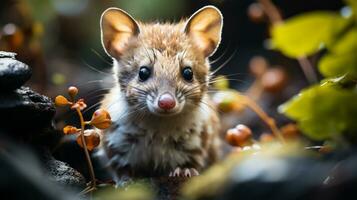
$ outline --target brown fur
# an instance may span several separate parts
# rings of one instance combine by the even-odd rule
[[[167,173],[177,167],[185,167],[201,169],[217,159],[219,139],[219,122],[216,111],[212,107],[207,94],[210,67],[207,56],[213,53],[220,40],[221,16],[218,10],[212,7],[208,7],[197,12],[189,21],[189,27],[186,19],[176,23],[137,23],[123,11],[116,9],[110,9],[102,16],[103,44],[107,51],[114,59],[114,70],[118,83],[105,97],[102,103],[102,107],[108,109],[112,116],[115,126],[104,134],[103,148],[112,168],[121,174],[129,168],[132,174],[138,175]],[[155,102],[158,96],[166,91],[174,95],[181,107],[177,113],[171,116],[157,116],[150,108],[149,102]],[[150,68],[152,73],[149,79],[144,81],[139,80],[138,73],[141,66],[146,66]],[[190,81],[184,79],[182,75],[182,69],[188,66],[192,68],[194,79]],[[132,155],[145,156],[147,157],[136,158]]]

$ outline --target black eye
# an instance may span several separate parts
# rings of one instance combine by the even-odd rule
[[[184,79],[188,81],[192,81],[193,77],[193,73],[191,67],[186,67],[182,69],[182,75]]]
[[[141,81],[145,81],[150,77],[151,73],[151,71],[148,67],[144,66],[142,67],[140,67],[139,72],[139,78]]]

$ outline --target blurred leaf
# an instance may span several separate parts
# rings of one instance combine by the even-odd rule
[[[320,60],[319,65],[319,69],[322,74],[327,77],[334,77],[346,74],[350,75],[349,76],[357,78],[357,60],[356,53],[355,51],[351,51],[343,54],[332,54],[330,53],[326,55]]]
[[[56,15],[56,13],[52,6],[50,1],[48,0],[26,0],[27,5],[30,7],[31,13],[32,14],[35,21],[40,21],[38,22],[46,23],[54,19]]]
[[[66,78],[64,74],[60,73],[54,73],[51,78],[52,83],[56,85],[62,85],[66,82]]]
[[[346,0],[347,5],[351,7],[353,14],[353,15],[356,21],[357,19],[357,1],[355,0]]]
[[[284,23],[275,25],[272,30],[272,34],[273,44],[276,48],[280,50],[286,55],[295,58],[301,57],[310,55],[317,52],[323,45],[329,44],[334,41],[334,36],[344,28],[348,24],[348,20],[343,18],[337,14],[333,12],[325,12],[321,11],[319,12],[314,12],[300,15],[287,20]]]
[[[110,187],[103,189],[100,190],[95,193],[95,199],[116,200],[120,199],[121,200],[150,200],[155,199],[153,191],[149,184],[149,183],[140,180],[140,181],[133,182],[128,184],[127,186],[123,187],[114,188]]]
[[[229,88],[229,81],[226,76],[223,75],[219,75],[213,82],[213,87],[219,90],[224,90]]]
[[[179,17],[181,12],[183,12],[187,2],[182,0],[173,0],[167,1],[169,0],[128,0],[126,1],[118,1],[117,6],[123,9],[132,15],[136,19],[142,20],[146,20],[167,19],[171,19],[175,17]]]
[[[285,114],[291,118],[297,121],[300,128],[306,135],[316,140],[333,139],[335,134],[340,134],[347,131],[352,132],[357,130],[357,124],[354,119],[357,119],[357,93],[353,91],[331,87],[328,85],[322,85],[320,86],[314,86],[304,90],[298,95],[280,107],[279,111]]]
[[[344,53],[357,50],[357,26],[351,29],[335,42],[332,44],[328,46],[329,51],[333,52],[334,53]]]

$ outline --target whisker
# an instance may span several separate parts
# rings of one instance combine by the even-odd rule
[[[226,53],[227,53],[229,48],[231,45],[231,43],[228,44],[228,45],[220,56],[214,60],[213,60],[208,63],[213,64],[217,62],[222,58],[223,58]]]
[[[216,69],[212,72],[209,74],[212,75],[216,73],[230,62],[236,53],[237,51],[237,49],[235,49],[232,55],[223,63]]]
[[[102,103],[100,101],[96,103],[85,109],[87,110],[83,111],[83,114],[85,114],[94,108],[100,105]]]
[[[86,66],[95,71],[99,73],[108,75],[112,75],[115,73],[111,73],[103,71],[102,71],[94,67],[89,64],[84,60],[81,61],[86,65]]]
[[[99,53],[95,50],[96,49],[91,48],[91,51],[98,56],[101,60],[107,64],[112,65],[112,63],[107,60]]]

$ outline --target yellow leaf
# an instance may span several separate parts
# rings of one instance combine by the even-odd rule
[[[291,18],[280,24],[275,25],[272,30],[272,38],[273,46],[281,51],[286,55],[290,57],[297,58],[311,55],[315,53],[323,47],[330,44],[335,39],[335,35],[339,32],[348,24],[348,20],[344,18],[333,12],[326,12],[320,11],[318,12],[313,12],[301,15]]]

